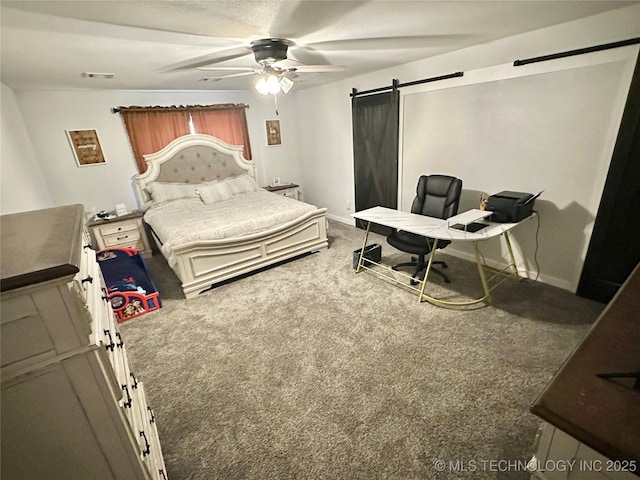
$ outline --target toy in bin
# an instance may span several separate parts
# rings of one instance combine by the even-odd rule
[[[97,259],[104,277],[111,305],[119,323],[160,308],[161,302],[158,291],[148,273],[144,260],[135,248],[114,248],[97,251]]]

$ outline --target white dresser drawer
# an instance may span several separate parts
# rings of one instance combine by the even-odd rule
[[[548,423],[544,422],[539,428],[534,445],[534,454],[529,463],[532,473],[531,480],[633,480],[639,478],[629,471],[629,467],[636,465],[631,461],[619,461],[610,459],[597,452],[568,434]]]
[[[159,437],[155,421],[155,415],[149,406],[147,401],[147,397],[143,383],[139,382],[137,392],[139,399],[138,404],[143,422],[144,438],[148,443],[148,453],[145,458],[153,479],[166,479],[166,468],[164,462],[160,444]]]
[[[81,303],[76,300],[85,301],[82,291],[72,288],[68,285],[59,285],[43,290],[36,291],[26,288],[23,294],[14,291],[3,294],[0,304],[0,350],[3,376],[18,374],[24,369],[89,344],[88,338],[92,329],[92,320],[86,303]],[[70,312],[74,315],[73,322],[66,321]],[[76,285],[81,282],[73,280]]]
[[[31,296],[19,296],[17,297],[3,298],[1,305],[1,326],[0,331],[2,367],[5,368],[17,362],[35,357],[37,359],[42,360],[56,357],[55,347],[47,329],[46,322],[38,312],[38,308]]]

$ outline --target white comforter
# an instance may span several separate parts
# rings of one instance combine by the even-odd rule
[[[316,210],[315,206],[263,190],[238,195],[228,200],[211,204],[205,204],[198,198],[181,199],[154,205],[145,212],[144,219],[151,227],[162,243],[162,251],[171,266],[175,266],[173,250],[177,247],[197,241],[204,241],[240,237],[266,230],[287,223]]]

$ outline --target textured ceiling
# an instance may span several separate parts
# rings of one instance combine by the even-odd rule
[[[255,75],[233,77],[215,82],[201,80],[213,74],[196,69],[211,64],[226,69],[214,76],[233,74],[235,68],[258,67],[248,46],[252,40],[270,37],[288,38],[296,44],[289,51],[289,59],[312,65],[344,65],[345,70],[328,73],[299,73],[295,88],[303,88],[389,67],[622,7],[636,2],[608,1],[297,1],[263,0],[259,1],[1,1],[1,81],[13,89],[237,90],[251,88]],[[82,78],[82,72],[113,73],[115,78]]]

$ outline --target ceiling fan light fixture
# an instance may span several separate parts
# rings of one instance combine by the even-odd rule
[[[279,80],[280,87],[285,94],[289,92],[295,83],[290,79],[286,77],[282,76]]]
[[[258,92],[263,95],[276,94],[281,91],[281,87],[280,82],[277,75],[270,74],[260,78],[256,84],[255,87]]]

